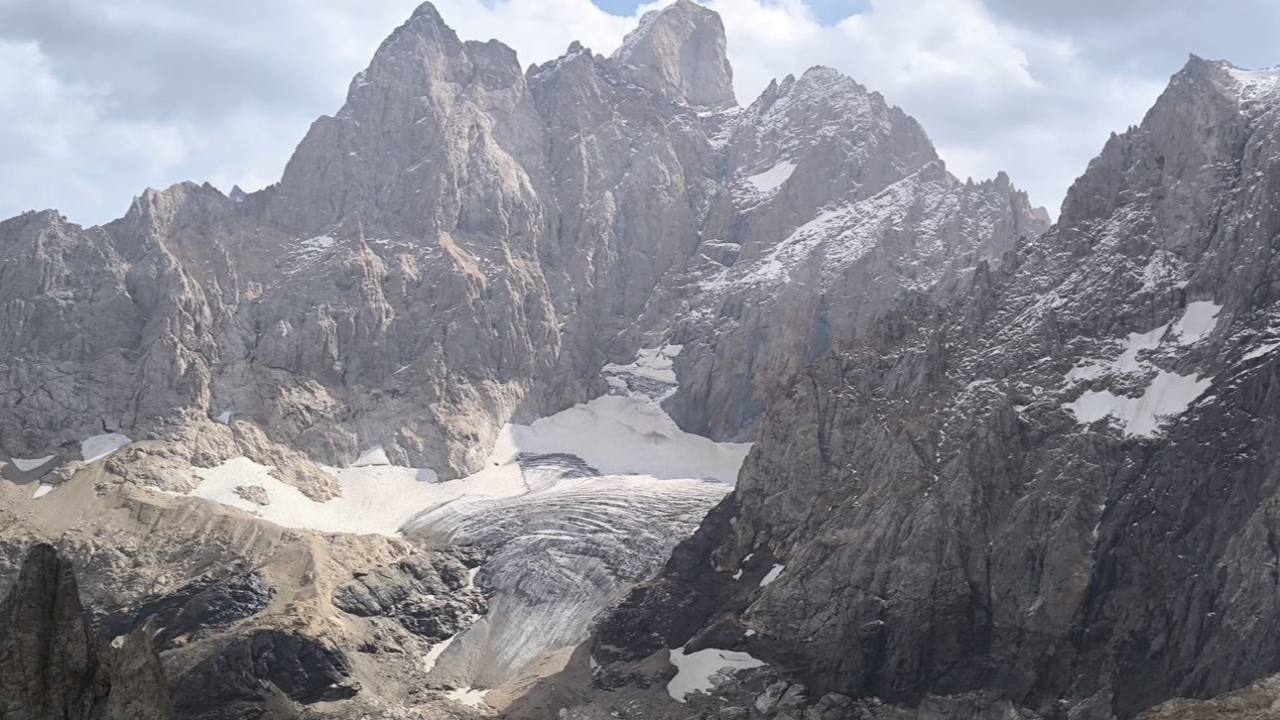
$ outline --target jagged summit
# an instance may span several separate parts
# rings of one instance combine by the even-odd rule
[[[443,25],[443,20],[438,10],[432,2],[428,1],[424,1],[416,7],[410,17],[410,21],[424,20],[430,22]]]
[[[689,0],[679,0],[665,8],[647,13],[610,58],[629,69],[633,81],[644,87],[690,105],[720,108],[736,104],[732,83],[732,70],[727,57],[724,27],[719,14]]]
[[[1230,169],[1251,152],[1250,147],[1267,142],[1276,135],[1276,101],[1280,99],[1280,73],[1271,70],[1247,71],[1221,60],[1207,60],[1193,54],[1182,68],[1175,73],[1139,125],[1112,136],[1081,177],[1072,184],[1063,201],[1061,218],[1065,226],[1108,214],[1113,209],[1141,196],[1135,188],[1145,185],[1161,191],[1155,196],[1171,217],[1182,217],[1181,225],[1172,223],[1170,239],[1186,239],[1189,228],[1210,213],[1205,197],[1193,183],[1160,187],[1167,178],[1185,173],[1204,183],[1229,181]],[[1126,186],[1120,179],[1133,181]]]
[[[1168,91],[1183,88],[1192,88],[1221,95],[1247,109],[1274,104],[1280,99],[1280,66],[1255,69],[1242,68],[1227,60],[1212,60],[1203,58],[1192,53],[1181,70],[1172,77]]]

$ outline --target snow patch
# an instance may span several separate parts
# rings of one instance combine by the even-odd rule
[[[668,479],[708,479],[730,484],[734,483],[751,443],[718,442],[683,431],[657,403],[645,397],[604,395],[528,425],[508,425],[503,432],[509,442],[510,456],[501,460],[512,461],[517,452],[544,453],[571,453],[607,475],[647,475]]]
[[[329,236],[322,235],[300,241],[300,245],[304,248],[304,252],[313,253],[322,251],[331,247],[336,243],[335,239]]]
[[[1163,423],[1181,414],[1211,385],[1211,380],[1198,378],[1193,375],[1181,375],[1160,370],[1141,396],[1137,398],[1116,395],[1108,391],[1088,391],[1064,406],[1074,414],[1079,423],[1088,424],[1110,416],[1117,420],[1127,435],[1153,437]]]
[[[683,703],[690,694],[700,692],[707,693],[726,680],[728,676],[741,670],[762,667],[765,663],[744,652],[713,649],[706,649],[686,654],[683,648],[670,650],[670,661],[677,669],[677,674],[669,682],[667,686],[668,693],[674,700]]]
[[[38,485],[33,494],[33,499],[38,499],[48,494],[54,490],[55,486],[42,483]]]
[[[230,425],[233,417],[233,412],[229,410],[221,413],[216,417],[216,421],[222,424],[226,425]]]
[[[1065,378],[1069,382],[1079,379],[1093,379],[1103,376],[1107,370],[1108,365],[1097,363],[1078,364],[1066,373]]]
[[[1157,348],[1170,325],[1166,323],[1150,331],[1143,333],[1131,333],[1125,341],[1123,352],[1113,364],[1114,369],[1121,372],[1135,372],[1141,370],[1142,366],[1138,360],[1138,352],[1146,350],[1151,350]]]
[[[770,570],[761,580],[758,587],[765,587],[776,581],[785,569],[785,565],[781,564],[774,564]]]
[[[31,459],[21,458],[11,458],[12,464],[20,471],[26,472],[37,469],[54,459],[56,455],[49,455],[44,457]]]
[[[84,462],[90,463],[103,458],[132,442],[130,438],[122,434],[116,433],[106,433],[89,437],[81,441],[81,454]]]
[[[1065,374],[1066,382],[1082,379],[1086,380],[1099,378],[1111,372],[1130,373],[1146,370],[1145,364],[1137,358],[1141,351],[1157,349],[1171,324],[1167,323],[1146,332],[1130,333],[1123,342],[1121,354],[1113,361],[1083,361]]]
[[[1246,361],[1262,357],[1271,353],[1280,347],[1280,341],[1263,344],[1245,354],[1240,361]]]
[[[636,358],[632,363],[625,365],[611,363],[602,367],[602,373],[608,376],[627,374],[643,377],[662,383],[675,385],[677,381],[673,365],[673,361],[683,349],[683,345],[664,345],[658,348],[637,350]],[[613,377],[606,377],[608,381]]]
[[[243,457],[236,457],[213,468],[197,468],[196,473],[203,481],[189,494],[243,510],[284,527],[305,528],[326,532],[397,535],[401,525],[421,509],[445,503],[470,494],[505,497],[520,494],[523,490],[517,467],[507,473],[486,471],[452,483],[437,483],[433,471],[391,466],[376,466],[340,469],[327,468],[337,479],[342,495],[323,503],[312,500],[293,487],[273,477],[270,468]],[[270,503],[263,507],[243,498],[235,492],[239,486],[261,487],[265,492]]]
[[[1181,318],[1175,322],[1173,329],[1179,335],[1178,342],[1185,345],[1189,345],[1194,343],[1213,332],[1217,324],[1217,319],[1222,307],[1211,301],[1196,301],[1188,304]]]
[[[458,637],[458,633],[444,640],[434,644],[428,650],[424,657],[423,668],[423,673],[429,673],[436,665],[440,657],[444,652],[454,641]]]
[[[484,701],[484,699],[489,690],[466,687],[447,691],[445,695],[447,698],[472,707],[483,708],[489,707]]]
[[[746,182],[752,186],[758,192],[764,194],[772,194],[790,178],[797,166],[794,162],[783,160],[764,171],[747,177]]]
[[[353,468],[375,466],[385,466],[391,464],[382,445],[376,445],[362,452],[359,456],[349,467]]]

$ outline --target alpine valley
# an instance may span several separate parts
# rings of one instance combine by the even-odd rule
[[[1003,174],[982,183],[951,176],[918,122],[854,80],[822,66],[775,82],[747,106],[738,105],[720,16],[688,0],[649,13],[609,57],[573,43],[559,59],[525,69],[503,43],[462,41],[426,3],[384,41],[336,114],[315,120],[275,184],[253,194],[188,183],[142,193],[121,219],[85,229],[50,209],[0,221],[0,598],[0,720],[517,718],[527,720],[1248,720],[1280,716],[1280,73],[1191,57],[1138,126],[1111,138],[1070,189],[1056,224]]]

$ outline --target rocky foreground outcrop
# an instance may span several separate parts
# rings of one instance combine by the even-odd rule
[[[81,602],[72,566],[49,545],[38,544],[29,549],[15,583],[0,605],[0,717],[10,720],[169,720],[174,717],[164,673],[146,630],[141,628],[109,644],[100,640],[92,628]]]
[[[1142,714],[1138,720],[1266,720],[1280,716],[1280,678],[1272,676],[1241,689],[1204,701],[1179,699],[1164,703]]]
[[[87,608],[75,635],[85,647],[99,647],[97,665],[108,672],[114,654],[155,647],[175,717],[193,720],[317,717],[340,718],[409,706],[444,708],[431,717],[455,717],[441,685],[430,682],[424,665],[433,645],[485,613],[485,597],[468,582],[481,554],[464,546],[431,550],[416,542],[377,535],[330,535],[282,528],[214,503],[137,488],[99,466],[85,467],[50,495],[32,500],[29,486],[0,485],[0,586],[23,586],[18,566],[8,564],[41,538],[55,538],[64,575],[73,558]],[[7,673],[0,683],[0,701],[26,706],[22,673]],[[34,603],[14,598],[11,605],[25,627],[36,627],[24,614]],[[73,687],[75,680],[45,674],[53,688]],[[22,649],[21,658],[38,657]]]

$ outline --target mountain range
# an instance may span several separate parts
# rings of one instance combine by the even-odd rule
[[[428,3],[383,42],[336,114],[315,121],[274,185],[252,194],[190,183],[141,194],[120,220],[85,229],[48,210],[0,221],[0,588],[37,598],[31,577],[78,575],[72,636],[126,643],[134,665],[162,669],[170,696],[147,689],[156,718],[771,718],[802,720],[1081,720],[1263,717],[1280,698],[1277,583],[1277,319],[1273,246],[1280,235],[1280,74],[1191,57],[1139,125],[1112,137],[1070,190],[1055,224],[1002,174],[983,182],[954,178],[915,119],[828,67],[776,81],[746,107],[737,104],[720,16],[688,0],[649,13],[609,57],[573,43],[559,59],[525,68],[501,42],[461,41]],[[50,666],[42,698],[84,678]],[[0,653],[22,638],[9,625]],[[138,648],[149,636],[159,663]]]

